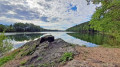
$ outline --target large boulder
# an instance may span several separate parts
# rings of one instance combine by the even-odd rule
[[[14,57],[16,58],[8,62],[3,66],[6,67],[23,67],[21,66],[28,67],[59,67],[59,65],[64,61],[62,60],[61,62],[61,57],[63,57],[63,55],[67,53],[71,53],[73,54],[72,57],[77,54],[77,52],[75,48],[72,44],[70,44],[59,38],[60,39],[55,39],[54,41],[54,36],[50,35],[45,35],[47,36],[44,36],[38,39],[39,40],[31,41],[29,42],[24,45],[18,49],[16,50],[18,51],[16,56]]]
[[[47,36],[41,37],[41,39],[40,43],[42,43],[46,41],[51,42],[55,41],[54,40],[54,36],[50,35],[45,35]]]

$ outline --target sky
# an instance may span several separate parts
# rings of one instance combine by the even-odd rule
[[[86,0],[0,0],[0,24],[8,25],[11,24],[18,22],[27,23],[25,22],[30,23],[32,23],[36,25],[38,25],[46,29],[51,29],[64,30],[71,27],[76,25],[79,24],[83,23],[90,20],[93,14],[96,10],[95,8],[101,5],[102,4],[95,5],[97,4],[92,4],[92,2],[91,1],[89,5],[88,6]]]

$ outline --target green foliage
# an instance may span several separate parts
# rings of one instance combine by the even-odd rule
[[[24,48],[22,48],[21,54],[22,52],[21,56],[27,56],[33,54],[35,50],[36,46],[36,45],[30,47],[30,45],[25,45]]]
[[[93,15],[91,21],[88,23],[89,22],[81,24],[75,26],[68,29],[67,30],[67,31],[71,31],[78,32],[82,31],[85,32],[83,31],[92,32],[96,31],[103,32],[106,34],[108,34],[113,36],[117,39],[114,39],[120,42],[120,1],[118,0],[90,0],[95,4],[97,4],[101,2],[102,4],[102,6],[101,7],[97,7],[96,10],[96,11]],[[88,3],[91,1],[87,0]],[[98,42],[100,42],[99,40]],[[118,45],[117,43],[116,45]]]
[[[120,46],[116,45],[114,45],[105,44],[101,45],[102,47],[109,48],[120,48]]]
[[[25,45],[25,46],[15,50],[11,52],[6,54],[1,58],[0,59],[0,66],[1,66],[9,61],[14,59],[15,58],[22,58],[24,56],[30,55],[34,52],[36,45],[33,46],[29,45]],[[19,63],[22,64],[20,65],[24,65],[27,61],[25,60]],[[31,47],[30,48],[30,46],[31,46]]]
[[[15,30],[15,31],[24,32],[29,31],[30,32],[43,31],[44,29],[39,26],[37,26],[33,24],[29,23],[31,24],[25,23],[27,24],[21,23],[15,23],[13,26]]]
[[[26,65],[24,64],[28,61],[26,60],[20,62],[21,65]]]
[[[103,34],[99,34],[91,33],[93,34],[87,33],[68,33],[68,35],[72,36],[81,40],[82,40],[96,44],[100,45],[104,43],[102,42],[106,41],[103,39],[107,38],[108,40],[107,36],[101,35]]]
[[[46,64],[40,64],[39,67],[48,67],[49,65],[45,63]]]
[[[1,66],[7,62],[15,58],[15,56],[20,52],[16,50],[16,51],[12,53],[1,58],[0,59],[0,66]]]
[[[65,62],[73,59],[73,53],[71,52],[66,52],[68,53],[64,53],[60,59],[61,62]]]
[[[54,67],[55,63],[53,62],[51,63],[44,63],[39,65],[39,67]]]
[[[5,30],[5,26],[1,24],[0,25],[0,33],[2,31],[3,32]]]
[[[42,60],[43,58],[42,57],[38,57],[37,60]]]
[[[8,40],[10,39],[6,39],[8,38],[3,34],[5,33],[1,33],[0,36],[0,53],[3,53],[8,51],[12,49],[13,48],[13,44]]]
[[[90,5],[90,1],[94,2],[92,3],[94,4],[98,4],[102,1],[111,1],[109,0],[85,0],[87,1],[87,5]]]
[[[35,67],[34,64],[31,64],[30,67]]]
[[[67,31],[80,32],[94,32],[94,29],[90,28],[89,22],[86,22],[75,26],[68,29],[67,30]]]
[[[26,51],[24,52],[23,52],[21,56],[25,56],[30,55],[34,52],[32,51]]]
[[[24,23],[26,24],[19,22],[12,25],[8,25],[10,26],[0,24],[0,32],[6,31],[7,32],[37,32],[47,30],[45,29],[44,29],[39,26],[35,25],[31,23]]]
[[[106,48],[108,46],[109,48],[109,46],[113,47],[117,46],[115,47],[120,47],[120,43],[115,37],[108,35],[97,33],[68,33],[68,35],[72,36],[81,40],[89,42],[95,44],[103,46],[107,44]]]
[[[119,38],[120,36],[120,28],[119,30],[120,26],[120,1],[118,0],[103,0],[105,1],[100,1],[102,2],[102,6],[97,9],[97,10],[92,17],[92,20],[90,22],[91,28],[94,28],[96,30],[106,32],[110,34],[111,35],[116,36],[114,37]]]

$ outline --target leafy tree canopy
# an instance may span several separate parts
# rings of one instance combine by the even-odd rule
[[[119,37],[120,35],[120,28],[119,30],[120,26],[120,0],[103,0],[102,2],[101,0],[102,6],[98,8],[97,9],[97,10],[92,17],[92,20],[90,22],[91,28],[94,28],[96,30],[105,32],[117,37]]]

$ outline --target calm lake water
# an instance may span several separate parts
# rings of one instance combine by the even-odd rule
[[[69,43],[80,45],[86,45],[88,47],[97,47],[98,45],[102,45],[106,44],[113,45],[119,44],[114,38],[106,35],[104,35],[93,33],[92,34],[88,33],[80,33],[66,32],[26,32],[22,33],[5,33],[6,36],[7,34],[7,36],[14,45],[14,49],[18,48],[25,44],[27,42],[32,41],[30,40],[35,40],[43,36],[48,35],[52,35],[56,38],[54,39],[60,38],[64,40]]]

